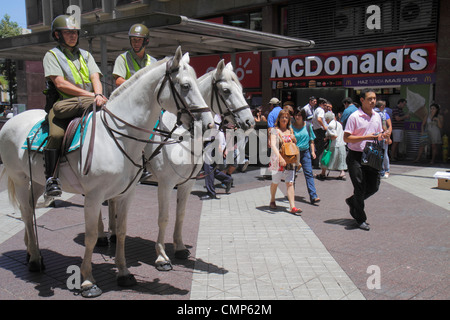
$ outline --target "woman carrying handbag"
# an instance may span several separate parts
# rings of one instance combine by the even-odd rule
[[[295,172],[294,168],[298,160],[296,160],[292,163],[288,163],[282,156],[283,143],[296,143],[295,137],[290,126],[290,121],[291,117],[289,112],[285,110],[281,110],[276,120],[275,127],[271,129],[270,139],[271,151],[271,161],[269,167],[272,173],[272,182],[270,188],[271,197],[270,204],[270,209],[276,209],[275,196],[278,185],[284,177],[284,179],[286,184],[288,200],[290,205],[289,212],[299,216],[302,211],[301,209],[295,207],[294,180],[295,176]]]

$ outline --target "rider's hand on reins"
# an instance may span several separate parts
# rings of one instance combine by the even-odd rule
[[[101,107],[102,106],[109,100],[102,94],[95,94],[95,99],[96,105]]]

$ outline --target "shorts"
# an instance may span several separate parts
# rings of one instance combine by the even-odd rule
[[[392,134],[392,138],[393,142],[403,142],[404,130],[402,129],[393,129]]]
[[[293,170],[285,170],[283,171],[277,171],[272,174],[272,183],[277,184],[279,184],[283,178],[285,178],[284,179],[286,183],[293,182],[294,182],[295,175],[295,171]]]

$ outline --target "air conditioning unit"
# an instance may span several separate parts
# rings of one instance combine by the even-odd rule
[[[431,22],[432,16],[433,5],[433,1],[427,0],[402,0],[400,4],[399,21],[399,31],[406,31],[410,30],[427,28]]]
[[[336,38],[344,38],[358,36],[359,34],[359,29],[361,25],[361,21],[364,17],[364,12],[362,12],[361,8],[349,7],[351,8],[345,8],[336,10],[334,18],[334,34]]]

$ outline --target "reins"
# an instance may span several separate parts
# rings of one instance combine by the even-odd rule
[[[220,115],[221,115],[222,121],[219,125],[219,130],[222,130],[224,125],[224,121],[226,116],[231,115],[235,120],[237,117],[237,113],[241,111],[246,109],[250,109],[250,106],[248,105],[243,106],[238,108],[234,110],[231,110],[222,95],[219,94],[218,82],[219,83],[225,81],[223,80],[214,80],[214,77],[212,81],[212,87],[211,102],[210,104],[212,108],[215,99],[217,106],[218,106]],[[224,112],[220,102],[225,106],[226,111]],[[241,128],[238,122],[236,125],[240,128]]]

